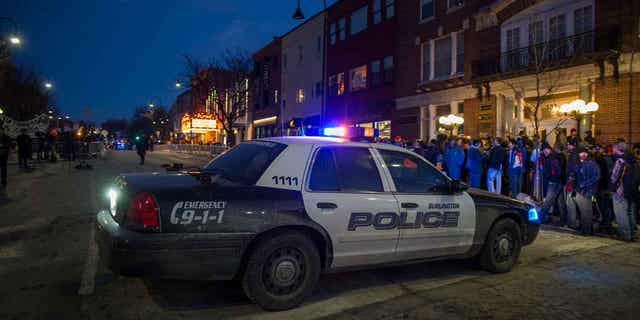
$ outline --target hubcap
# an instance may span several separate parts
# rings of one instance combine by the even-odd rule
[[[512,257],[514,247],[512,235],[506,232],[497,236],[493,244],[493,254],[495,258],[496,262],[502,262],[506,261]]]
[[[304,261],[304,257],[298,249],[294,248],[280,248],[271,254],[267,260],[263,268],[262,277],[265,287],[271,294],[278,295],[286,295],[292,293],[300,287],[304,279],[306,268]]]

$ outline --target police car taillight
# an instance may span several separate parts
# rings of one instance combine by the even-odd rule
[[[160,231],[159,212],[159,208],[154,198],[150,193],[142,192],[135,195],[131,200],[127,215],[127,224],[128,228],[139,231]]]

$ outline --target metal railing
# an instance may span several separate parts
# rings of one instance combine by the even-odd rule
[[[589,55],[618,48],[620,43],[619,30],[616,28],[605,30],[595,30],[561,38],[553,39],[533,45],[503,52],[497,56],[493,56],[474,61],[472,66],[473,72],[473,78],[489,76],[501,73],[505,73],[541,67],[566,64],[571,64],[575,59],[588,57]]]

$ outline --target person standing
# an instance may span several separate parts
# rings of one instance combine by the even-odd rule
[[[148,144],[147,142],[148,140],[144,137],[137,136],[136,139],[136,151],[138,155],[140,158],[140,165],[144,165]]]
[[[584,140],[583,140],[587,145],[587,146],[591,147],[595,146],[596,142],[594,137],[593,136],[591,131],[587,131],[585,134]]]
[[[487,177],[487,187],[488,191],[500,194],[501,193],[502,177],[503,163],[504,165],[506,153],[501,143],[501,138],[495,138],[493,145],[489,153],[489,159]]]
[[[632,240],[635,236],[636,217],[635,216],[635,199],[637,196],[638,185],[637,176],[637,166],[635,158],[632,154],[627,151],[626,143],[620,142],[613,145],[613,152],[616,159],[610,178],[612,193],[613,209],[616,222],[618,225],[618,233],[621,238],[628,241]]]
[[[521,191],[522,176],[523,172],[524,162],[525,157],[522,150],[518,146],[515,141],[511,140],[508,145],[509,150],[507,163],[508,165],[508,176],[511,196],[515,198]]]
[[[561,155],[555,152],[547,142],[542,145],[542,153],[541,160],[543,190],[545,190],[543,203],[540,210],[542,215],[541,220],[546,222],[549,218],[551,209],[557,206],[559,207],[559,216],[560,220],[559,224],[562,226],[566,225],[566,210],[564,210],[564,196],[563,187],[562,166]]]
[[[20,136],[19,134],[16,139],[18,147],[19,164],[20,168],[27,169],[29,168],[28,161],[31,157],[32,140],[30,136],[26,134],[27,130],[22,128]]]
[[[471,145],[468,151],[468,157],[466,166],[469,173],[469,183],[470,187],[475,188],[481,188],[481,183],[483,168],[483,160],[485,156],[480,149],[480,145],[481,145],[479,140],[474,140]]]
[[[609,191],[609,187],[611,174],[610,167],[604,154],[602,146],[598,144],[594,145],[593,157],[594,161],[598,164],[601,175],[598,185],[598,190],[596,196],[597,207],[601,215],[600,230],[610,230],[613,219],[611,201],[611,194]]]
[[[449,143],[445,150],[444,155],[444,160],[447,170],[448,176],[455,180],[460,180],[461,176],[462,165],[464,164],[464,153],[461,147],[458,145],[454,139],[450,139]]]
[[[567,148],[564,163],[563,175],[565,183],[565,197],[567,213],[567,224],[572,228],[577,228],[577,224],[576,217],[578,216],[575,198],[576,178],[576,172],[579,161],[579,157],[576,151],[576,145],[572,142],[567,143]]]
[[[4,128],[0,125],[0,180],[1,184],[0,189],[0,198],[7,198],[7,169],[8,159],[11,148],[11,144],[12,142],[10,137],[4,133]]]
[[[579,158],[579,162],[575,169],[575,187],[574,191],[575,195],[574,200],[577,207],[580,212],[580,229],[582,234],[589,235],[593,234],[593,208],[592,197],[596,194],[600,177],[600,170],[597,164],[589,155],[587,151],[584,147],[579,147],[575,149]],[[569,220],[575,225],[576,218],[575,213],[569,216]]]
[[[433,165],[441,167],[442,165],[442,157],[439,151],[439,149],[437,145],[437,140],[433,139],[432,138],[423,148],[423,154],[424,158],[433,164]]]
[[[567,137],[567,143],[573,145],[573,146],[577,146],[579,144],[580,140],[579,136],[577,134],[577,130],[576,128],[572,128],[570,132],[570,135],[571,136]]]

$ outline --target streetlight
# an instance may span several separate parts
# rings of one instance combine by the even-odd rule
[[[156,106],[152,103],[151,102],[148,106],[151,108],[154,108]]]
[[[1,116],[4,112],[2,108],[0,108],[0,114]]]
[[[51,89],[53,86],[53,84],[49,82],[45,82],[44,85],[46,89]]]
[[[175,85],[176,88],[181,88],[182,84],[180,82],[176,82]]]
[[[298,0],[297,3],[297,7],[292,17],[295,20],[304,20],[305,18],[305,17],[301,9],[300,4],[300,0]]]
[[[9,41],[12,45],[17,46],[21,44],[21,40],[18,36],[14,35],[12,35],[9,37]]]

